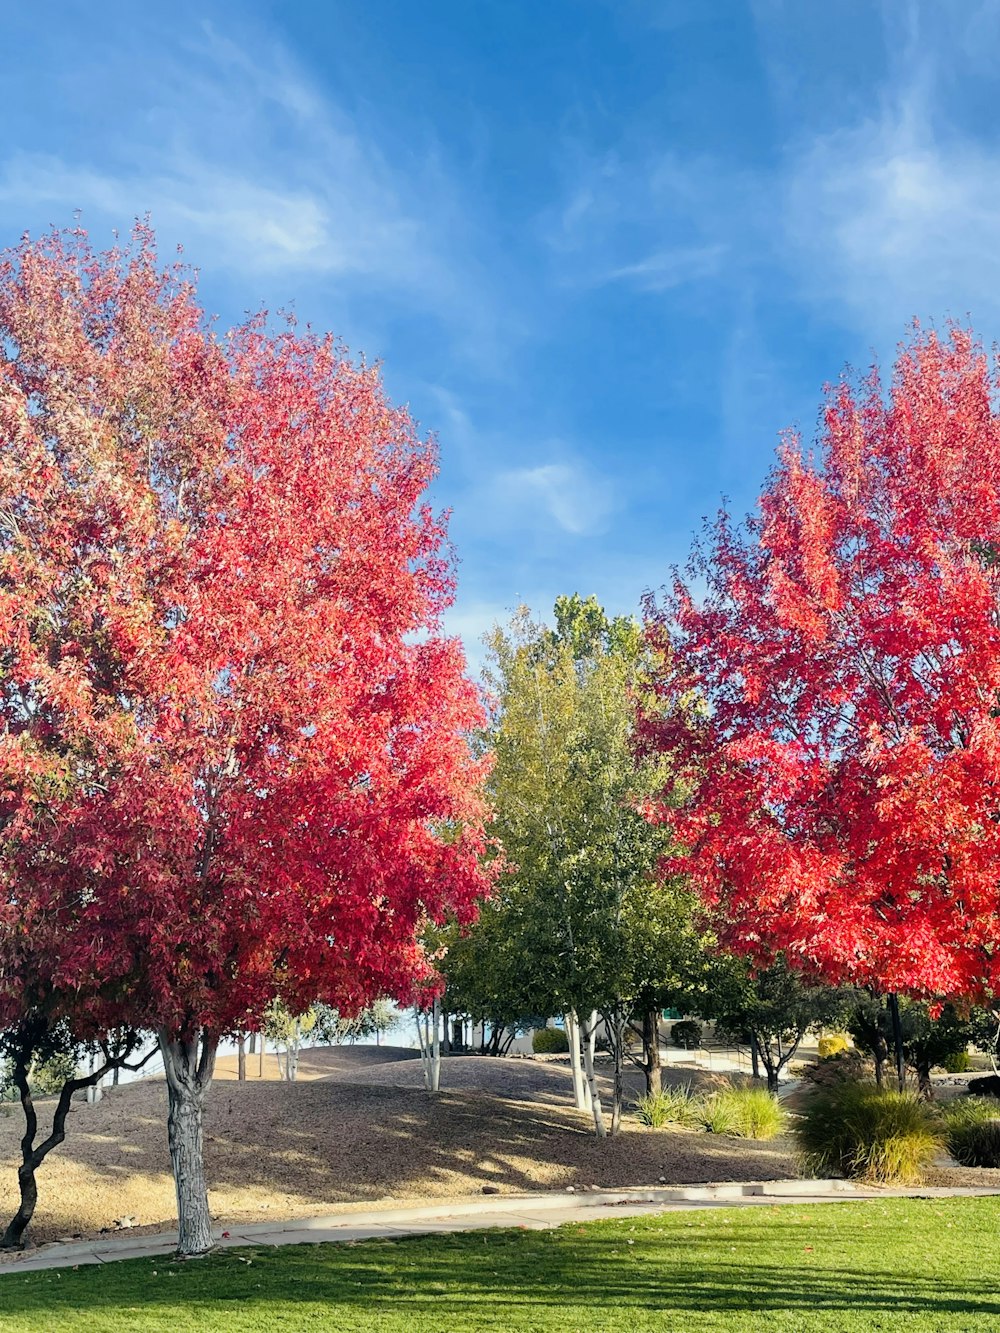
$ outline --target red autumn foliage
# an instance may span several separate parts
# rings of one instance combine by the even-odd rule
[[[443,635],[441,617],[453,594],[453,568],[444,525],[422,498],[437,466],[435,449],[386,398],[376,370],[352,364],[333,341],[255,318],[223,339],[202,316],[188,272],[159,267],[151,231],[140,226],[124,249],[97,255],[81,232],[25,242],[0,263],[0,696],[4,725],[0,740],[0,1028],[16,1024],[27,1002],[70,1016],[77,1034],[97,1034],[121,1023],[161,1030],[162,1040],[216,1038],[251,1025],[277,992],[297,1011],[319,997],[348,1010],[384,993],[407,999],[432,971],[418,940],[426,920],[470,916],[485,889],[480,768],[465,739],[482,715],[458,642]]]
[[[891,991],[963,996],[1000,985],[1000,433],[996,407],[1000,378],[970,334],[956,329],[946,338],[918,331],[899,355],[888,394],[875,372],[857,389],[846,381],[829,393],[818,457],[805,456],[796,438],[786,440],[753,517],[741,531],[723,514],[693,563],[692,580],[703,583],[703,596],[677,580],[672,597],[648,608],[648,632],[670,655],[658,687],[675,704],[668,718],[647,720],[647,743],[669,753],[688,798],[677,809],[659,809],[688,848],[686,864],[729,945],[760,953],[783,949],[805,966]]]

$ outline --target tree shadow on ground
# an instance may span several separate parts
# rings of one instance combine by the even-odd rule
[[[211,1310],[228,1308],[237,1295],[247,1314],[267,1321],[267,1307],[281,1304],[283,1327],[296,1327],[296,1302],[303,1321],[339,1310],[340,1326],[352,1326],[352,1312],[363,1312],[378,1328],[434,1328],[727,1327],[729,1317],[746,1314],[781,1329],[899,1327],[920,1319],[924,1328],[987,1328],[1000,1316],[995,1271],[983,1271],[982,1248],[990,1243],[1000,1209],[984,1200],[952,1201],[916,1205],[951,1217],[949,1246],[925,1254],[937,1222],[929,1213],[922,1220],[910,1201],[816,1207],[719,1213],[698,1224],[691,1215],[569,1226],[547,1233],[497,1231],[345,1246],[298,1246],[254,1253],[254,1287],[246,1284],[241,1254],[229,1251],[185,1273],[184,1304],[202,1311],[209,1328]],[[84,1287],[76,1281],[64,1290],[47,1289],[45,1310],[52,1321],[60,1308],[87,1308],[100,1324],[100,1311],[128,1297],[134,1308],[136,1265],[113,1265]],[[42,1309],[36,1288],[2,1284],[5,1311],[11,1315]],[[179,1299],[177,1287],[144,1285],[140,1301],[150,1316]]]
[[[786,1142],[754,1143],[705,1134],[647,1130],[630,1119],[618,1138],[601,1142],[594,1138],[590,1118],[565,1104],[501,1097],[475,1089],[451,1090],[432,1096],[421,1088],[316,1080],[304,1084],[226,1083],[214,1089],[206,1105],[206,1161],[214,1212],[228,1220],[323,1212],[339,1206],[396,1198],[444,1198],[491,1189],[505,1192],[656,1183],[662,1176],[672,1183],[787,1177],[797,1169]],[[136,1214],[142,1226],[173,1226],[176,1215],[165,1138],[165,1089],[152,1084],[118,1089],[104,1104],[79,1111],[66,1141],[40,1172],[39,1236],[72,1234],[106,1226],[122,1211]],[[7,1168],[0,1188],[12,1189],[13,1176]],[[107,1201],[90,1209],[87,1191]]]

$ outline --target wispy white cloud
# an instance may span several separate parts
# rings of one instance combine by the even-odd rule
[[[607,477],[598,474],[581,462],[558,461],[501,472],[493,481],[494,502],[523,524],[536,525],[539,520],[554,524],[564,532],[577,537],[596,535],[604,531],[618,503],[614,487]]]
[[[148,211],[163,234],[185,238],[185,243],[200,253],[208,241],[223,266],[262,272],[280,270],[374,277],[403,281],[419,276],[416,238],[405,220],[389,218],[376,226],[359,217],[356,199],[336,213],[330,197],[292,188],[282,190],[216,167],[191,156],[174,154],[167,170],[149,174],[112,174],[71,166],[52,156],[21,154],[7,160],[0,174],[0,203],[32,210],[48,207],[56,218],[78,209],[89,217],[100,214],[120,225]]]
[[[254,33],[250,46],[205,25],[159,40],[153,31],[145,39],[159,55],[149,75],[160,91],[144,105],[140,88],[129,132],[55,151],[0,150],[0,215],[23,227],[27,219],[64,225],[78,209],[90,230],[128,226],[132,218],[149,213],[164,244],[181,243],[197,264],[246,276],[298,275],[336,281],[343,295],[357,288],[421,309],[467,330],[493,303],[476,258],[474,232],[457,187],[442,168],[436,144],[415,131],[404,160],[392,161],[377,133],[319,89],[273,36]],[[122,68],[123,83],[136,75]]]
[[[901,334],[908,319],[964,318],[967,314],[990,321],[995,333],[1000,311],[1000,154],[991,145],[938,129],[922,94],[904,91],[875,118],[816,139],[790,160],[785,187],[785,229],[787,252],[804,295],[845,311],[852,321],[875,334]]]
[[[688,283],[718,276],[723,266],[727,249],[722,243],[696,246],[681,246],[673,249],[657,250],[642,259],[615,269],[608,276],[608,281],[629,281],[642,290],[655,293],[667,291]]]
[[[626,143],[618,149],[593,158],[575,144],[566,144],[563,154],[566,176],[562,199],[539,218],[539,229],[562,281],[583,287],[620,283],[648,293],[665,293],[690,284],[721,279],[743,264],[745,252],[759,240],[760,182],[745,170],[698,155],[687,156],[652,142]]]

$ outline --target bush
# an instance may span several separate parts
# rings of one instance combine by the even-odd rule
[[[535,1054],[551,1054],[568,1052],[569,1047],[567,1035],[564,1030],[546,1027],[535,1031],[532,1036],[532,1049]]]
[[[823,1060],[839,1056],[850,1048],[846,1035],[839,1033],[835,1033],[819,1039],[818,1048],[819,1059]]]
[[[834,1086],[846,1082],[859,1082],[868,1081],[874,1077],[874,1064],[856,1049],[848,1049],[836,1054],[799,1066],[797,1072],[804,1082],[815,1087],[825,1087]]]
[[[955,1074],[968,1072],[972,1067],[972,1061],[967,1049],[949,1054],[942,1062],[942,1066],[947,1072]]]
[[[685,1020],[672,1025],[670,1034],[673,1045],[686,1050],[695,1050],[701,1046],[702,1038],[702,1026],[694,1020]]]
[[[786,1115],[778,1100],[763,1088],[731,1088],[722,1090],[704,1099],[701,1122],[709,1132],[751,1139],[771,1139],[781,1132],[785,1125]]]
[[[962,1167],[1000,1167],[1000,1116],[995,1102],[973,1098],[963,1098],[944,1107],[942,1112],[945,1128],[947,1150]]]
[[[926,1102],[909,1093],[881,1091],[872,1085],[842,1081],[813,1091],[794,1130],[808,1171],[817,1176],[839,1175],[871,1184],[902,1185],[919,1183],[924,1169],[944,1144],[943,1129]]]
[[[641,1123],[657,1128],[667,1125],[695,1128],[702,1124],[703,1116],[702,1099],[694,1094],[690,1084],[664,1089],[641,1098],[637,1105],[637,1117]]]

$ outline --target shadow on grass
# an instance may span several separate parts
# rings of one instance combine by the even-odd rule
[[[992,1249],[1000,1205],[990,1200],[899,1201],[721,1213],[698,1221],[695,1214],[570,1226],[551,1232],[498,1231],[369,1242],[353,1246],[297,1246],[276,1250],[228,1252],[180,1271],[181,1282],[151,1282],[149,1260],[65,1275],[57,1285],[37,1278],[0,1284],[4,1315],[42,1315],[55,1327],[57,1314],[86,1309],[101,1323],[101,1310],[128,1306],[158,1320],[182,1303],[189,1319],[203,1318],[205,1328],[218,1327],[211,1318],[238,1302],[265,1327],[297,1327],[295,1309],[309,1305],[340,1313],[341,1326],[384,1329],[478,1327],[480,1319],[514,1328],[531,1328],[630,1327],[655,1314],[686,1316],[685,1328],[703,1326],[693,1315],[711,1313],[714,1325],[724,1314],[780,1315],[805,1329],[825,1315],[824,1328],[852,1328],[849,1318],[890,1316],[928,1328],[949,1327],[951,1316],[976,1316],[977,1324],[957,1323],[955,1328],[985,1327],[1000,1316],[996,1263],[989,1273],[983,1256]],[[267,1311],[280,1309],[280,1319],[269,1325]]]

